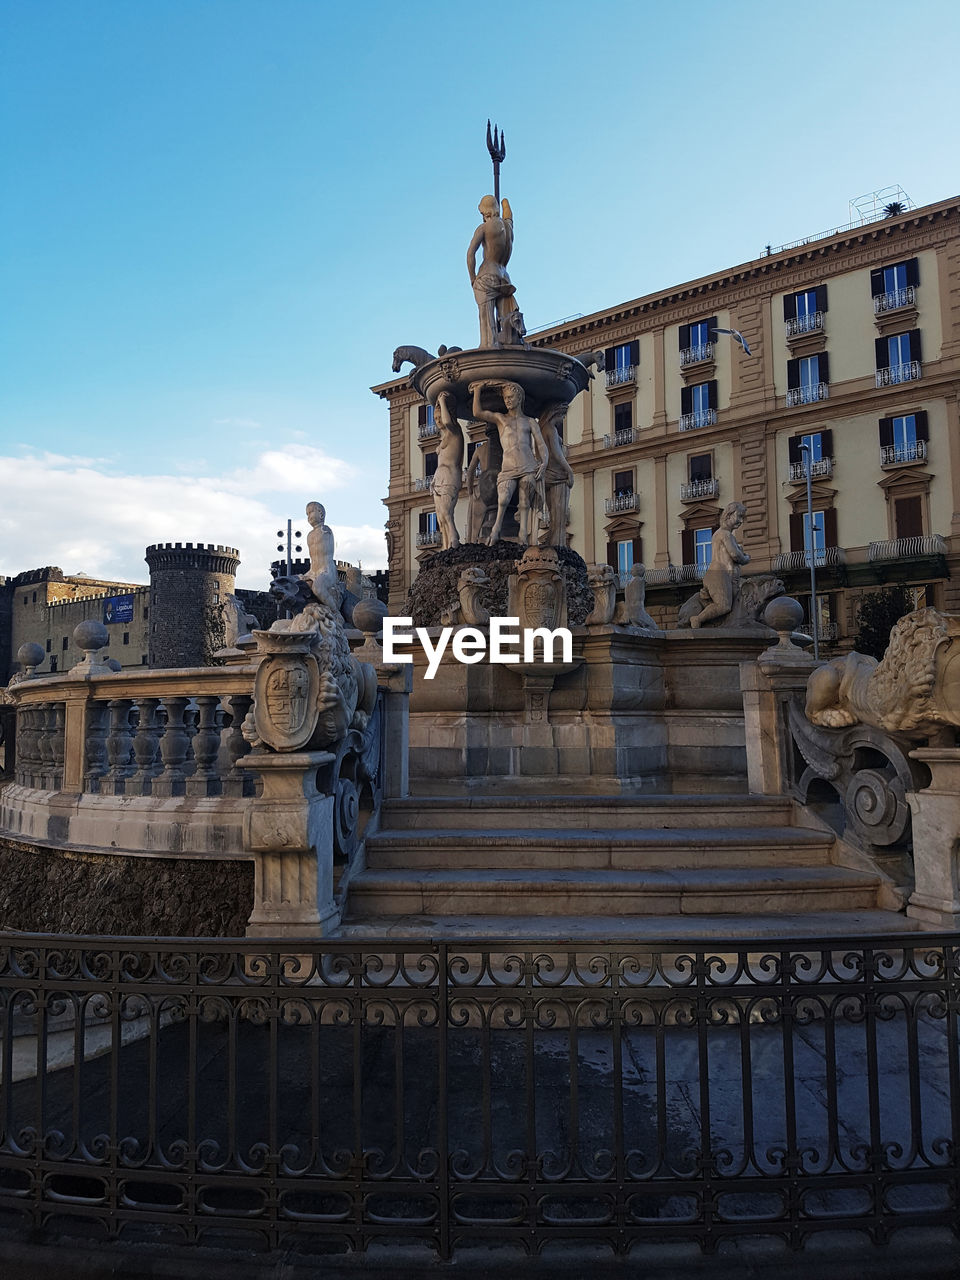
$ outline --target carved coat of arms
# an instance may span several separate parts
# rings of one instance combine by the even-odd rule
[[[314,733],[318,723],[319,668],[315,658],[310,653],[285,653],[266,656],[257,669],[254,687],[254,713],[256,730],[261,740],[275,750],[284,751],[297,750],[307,745]]]

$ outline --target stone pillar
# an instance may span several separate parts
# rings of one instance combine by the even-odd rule
[[[787,795],[791,779],[790,765],[792,749],[787,709],[794,697],[804,697],[808,679],[816,664],[810,656],[781,636],[781,645],[768,647],[756,662],[750,661],[740,663],[740,682],[743,699],[748,788],[751,794]]]
[[[907,905],[906,914],[919,922],[922,928],[933,930],[955,930],[960,927],[960,828],[957,823],[960,812],[960,748],[916,748],[909,755],[928,767],[933,775],[930,786],[922,790],[908,793],[906,797],[912,811],[915,887]]]
[[[243,757],[244,766],[261,776],[264,792],[244,815],[244,846],[255,854],[255,903],[247,928],[248,936],[323,937],[339,924],[339,910],[334,900],[333,859],[334,796],[319,794],[316,784],[318,770],[337,758],[326,751],[290,752],[254,752]]]

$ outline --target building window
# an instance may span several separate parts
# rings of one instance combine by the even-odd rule
[[[920,330],[913,330],[908,332],[877,338],[875,342],[877,371],[875,384],[879,387],[896,384],[917,379],[921,376],[922,366]]]
[[[56,655],[51,656],[50,663],[50,673],[56,673],[58,669],[58,659]]]
[[[484,442],[482,441],[471,441],[473,442],[468,442],[466,452],[466,464],[468,468],[473,460],[474,456]]]
[[[68,637],[64,636],[62,639],[62,651],[66,651],[68,649],[69,641]]]
[[[148,657],[145,653],[141,658],[141,665],[148,665]]]
[[[632,539],[617,541],[617,571],[621,574],[625,575],[629,573],[633,566],[634,562],[634,548]]]
[[[418,406],[418,438],[424,438],[437,434],[437,428],[435,422],[434,411],[434,407],[428,404]]]
[[[717,423],[717,383],[715,379],[707,382],[681,388],[681,413],[679,425],[680,430],[690,430]]]
[[[688,474],[691,482],[702,481],[708,481],[712,479],[712,467],[713,455],[709,453],[695,455],[691,455],[688,460]]]
[[[37,593],[33,591],[32,596],[32,602],[36,604],[37,598]]]
[[[439,545],[442,540],[435,511],[421,511],[418,517],[418,532],[416,541],[418,547],[427,547]]]
[[[424,474],[426,478],[432,477],[436,472],[438,464],[438,454],[435,452],[429,452],[424,455]]]
[[[29,598],[26,594],[23,598],[23,605],[26,606],[29,602]]]
[[[926,411],[919,411],[914,413],[879,419],[879,433],[881,465],[887,465],[926,460],[928,453],[928,424]]]
[[[788,442],[790,472],[789,477],[791,481],[801,481],[806,479],[806,463],[809,457],[811,468],[811,479],[829,478],[832,474],[833,466],[833,446],[831,429],[792,436]],[[801,448],[804,444],[809,446],[809,455]]]
[[[129,632],[124,632],[122,641],[123,645],[129,645]]]
[[[614,472],[613,481],[613,492],[615,497],[624,497],[633,495],[634,491],[634,473],[632,469]]]
[[[149,614],[149,607],[145,606],[143,609],[143,619],[147,621]]]
[[[894,500],[894,513],[895,535],[897,540],[923,537],[923,523],[922,500],[921,494],[900,498]]]
[[[811,550],[816,554],[816,565],[825,565],[830,558],[826,553],[829,549],[837,546],[837,513],[835,508],[827,508],[814,512],[812,523],[808,511],[791,513],[789,520],[791,552],[803,558],[803,564],[809,567]]]
[[[871,292],[874,302],[875,314],[879,315],[891,310],[915,304],[915,288],[919,283],[918,259],[913,259],[871,270]]]
[[[52,647],[52,642],[51,638],[46,638],[46,652],[50,654]]]
[[[786,295],[783,300],[784,318],[787,338],[802,334],[820,331],[823,327],[823,314],[827,308],[827,296],[826,285]]]
[[[826,546],[825,515],[823,511],[811,513],[803,512],[803,531],[804,545],[803,549],[808,563],[811,551],[815,552],[817,564],[823,563],[823,555]]]
[[[828,398],[829,364],[827,353],[823,352],[814,355],[787,360],[787,406],[812,403]]]
[[[639,362],[639,341],[635,340],[628,343],[622,344],[606,349],[605,354],[606,386],[611,387],[628,383],[635,381],[636,373],[636,368]]]
[[[712,557],[712,541],[713,531],[710,527],[693,530],[694,562],[698,568],[705,570],[710,564]]]
[[[714,352],[712,337],[717,327],[716,316],[679,327],[680,365],[684,366],[713,358]]]

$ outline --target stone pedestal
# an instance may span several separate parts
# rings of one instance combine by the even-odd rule
[[[960,748],[919,748],[910,752],[910,756],[928,767],[932,775],[931,786],[906,795],[912,811],[915,887],[906,909],[907,915],[918,921],[922,928],[934,930],[955,930],[960,928]]]
[[[808,678],[815,665],[814,660],[796,649],[781,654],[777,646],[771,646],[754,662],[744,662],[739,670],[743,702],[748,788],[752,794],[775,795],[786,794],[790,783],[789,761],[792,749],[788,725],[787,704],[797,696],[804,697]]]
[[[244,765],[263,779],[263,794],[244,818],[244,845],[255,854],[255,903],[247,929],[248,936],[321,937],[330,933],[339,922],[339,909],[334,900],[333,853],[334,796],[319,793],[316,786],[317,770],[336,759],[329,751],[279,753],[253,752],[244,757]]]

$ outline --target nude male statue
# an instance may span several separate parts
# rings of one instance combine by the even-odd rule
[[[464,446],[462,431],[454,410],[455,398],[449,393],[444,392],[439,395],[435,407],[435,419],[439,427],[440,439],[437,451],[438,459],[432,485],[435,510],[444,550],[459,547],[461,541],[453,518],[461,486]]]
[[[487,540],[487,545],[493,545],[499,540],[507,508],[514,494],[518,492],[518,542],[523,546],[528,545],[531,533],[532,511],[536,503],[539,484],[546,468],[547,448],[537,420],[523,413],[522,408],[524,393],[522,387],[513,382],[479,381],[469,385],[473,396],[473,415],[475,419],[493,424],[498,428],[503,455],[503,459],[497,482],[498,507],[496,520]],[[481,393],[485,387],[500,387],[505,407],[505,413],[484,410],[481,404]]]
[[[733,533],[743,522],[747,510],[741,502],[731,502],[724,510],[719,527],[713,535],[711,562],[704,575],[700,595],[705,607],[689,619],[691,628],[697,629],[706,621],[726,615],[731,611],[740,583],[740,566],[750,562],[750,557],[739,544]]]
[[[566,534],[568,519],[570,491],[574,482],[574,475],[565,456],[559,426],[568,407],[565,403],[549,405],[540,415],[539,423],[547,453],[542,483],[543,487],[539,543],[546,546],[566,546]]]
[[[313,501],[306,505],[306,515],[311,528],[307,538],[307,544],[310,560],[310,570],[303,576],[315,597],[334,611],[339,611],[341,593],[334,553],[334,536],[332,531],[325,523],[325,509],[319,502]]]
[[[468,273],[479,309],[480,329],[480,347],[495,348],[505,345],[523,345],[523,328],[513,286],[506,270],[513,248],[513,216],[508,200],[502,200],[502,215],[495,196],[485,195],[477,208],[484,219],[474,232],[467,253]],[[476,265],[476,254],[482,247],[483,259],[478,271]]]

